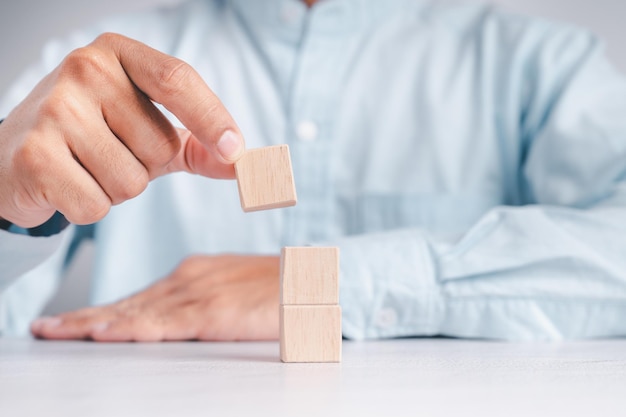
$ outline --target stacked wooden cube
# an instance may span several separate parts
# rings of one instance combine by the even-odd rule
[[[283,362],[341,362],[341,310],[339,303],[338,273],[339,269],[339,249],[332,247],[285,247],[281,253],[280,336],[280,357]]]
[[[339,305],[339,249],[332,247],[286,247],[281,251],[280,296],[279,316],[280,324],[280,357],[283,362],[340,362],[342,338],[341,333],[341,309]],[[292,206],[297,202],[288,145],[280,145],[264,148],[249,150],[235,165],[242,209],[246,212]]]

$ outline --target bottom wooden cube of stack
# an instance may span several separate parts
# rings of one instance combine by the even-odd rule
[[[280,305],[280,357],[283,362],[340,362],[342,338],[341,327],[341,307],[337,305]]]

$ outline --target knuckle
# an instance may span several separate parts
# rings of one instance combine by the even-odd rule
[[[181,261],[180,266],[181,269],[194,269],[200,262],[200,255],[191,255]]]
[[[122,35],[116,33],[110,32],[105,32],[97,36],[93,43],[96,44],[101,44],[109,46],[119,42],[124,38]]]
[[[124,176],[122,176],[116,197],[112,204],[118,204],[122,202],[133,198],[139,195],[147,188],[149,181],[148,173],[144,169],[140,169],[137,173]]]
[[[79,207],[79,209],[72,217],[75,224],[90,224],[95,223],[103,219],[108,213],[111,207],[111,202],[104,198],[94,198],[90,199],[86,199]]]
[[[146,310],[145,306],[139,303],[131,297],[120,301],[112,305],[113,310],[115,315],[118,319],[125,318],[127,319],[133,317],[142,316],[145,314]]]
[[[180,151],[181,147],[181,144],[178,138],[163,138],[159,144],[155,148],[152,152],[150,156],[148,161],[145,161],[148,165],[154,168],[161,168],[169,164],[177,155]]]
[[[183,90],[185,85],[189,82],[190,78],[194,76],[195,72],[191,66],[185,62],[179,59],[171,57],[162,64],[157,75],[157,80],[162,89],[164,94],[169,95],[177,95]]]
[[[199,125],[205,125],[209,126],[224,125],[228,124],[230,119],[230,115],[217,96],[210,94],[203,98],[193,109],[189,111],[189,118],[194,121]],[[219,136],[213,136],[212,140],[215,142],[219,139]]]
[[[84,120],[85,106],[80,97],[75,94],[72,89],[60,87],[51,92],[40,104],[38,108],[38,115],[41,121],[46,121],[53,120],[65,122],[69,121]]]
[[[22,146],[17,149],[13,157],[14,166],[19,167],[20,171],[24,172],[25,176],[31,178],[35,178],[43,172],[47,171],[50,163],[50,159],[46,155],[45,151],[38,145],[38,141],[30,138],[23,142]]]
[[[106,77],[109,73],[108,57],[106,53],[98,48],[90,45],[73,50],[67,55],[60,65],[60,72],[62,77],[65,76],[85,82],[91,82],[96,77]]]
[[[192,255],[182,260],[177,269],[184,275],[196,273],[204,266],[205,266],[210,259],[211,258],[206,256],[200,255]]]
[[[110,202],[106,201],[103,199],[100,201],[94,201],[87,205],[87,210],[85,210],[85,221],[88,223],[95,223],[103,219],[107,215],[110,210],[111,206]]]
[[[63,109],[66,104],[62,97],[54,93],[52,93],[42,101],[39,105],[37,109],[37,115],[39,121],[55,120],[59,120],[63,119],[64,110]]]
[[[213,97],[206,97],[202,103],[198,105],[192,114],[193,119],[200,123],[200,124],[213,122],[223,116],[224,109],[221,103],[217,98]]]

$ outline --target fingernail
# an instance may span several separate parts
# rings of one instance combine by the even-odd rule
[[[241,136],[230,130],[226,130],[217,143],[217,148],[220,154],[224,159],[228,161],[232,161],[237,160],[239,156],[243,153],[244,149],[244,144]]]
[[[36,319],[33,323],[33,328],[36,329],[41,329],[42,327],[51,328],[57,327],[62,324],[62,319],[57,317],[43,317]]]
[[[110,324],[107,322],[102,322],[94,325],[93,324],[92,331],[95,332],[102,332],[106,330],[109,326]]]

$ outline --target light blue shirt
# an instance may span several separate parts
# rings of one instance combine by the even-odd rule
[[[90,41],[103,30],[122,33],[189,62],[216,92],[236,119],[250,148],[286,143],[290,146],[299,201],[295,208],[246,214],[240,210],[236,184],[179,173],[155,180],[141,196],[114,208],[96,228],[96,257],[93,276],[92,303],[107,303],[136,292],[169,273],[184,258],[192,254],[247,253],[278,254],[281,246],[308,244],[338,245],[341,249],[341,296],[344,335],[354,339],[425,335],[511,339],[559,339],[626,335],[626,81],[606,61],[601,43],[590,34],[570,26],[505,14],[483,5],[412,0],[327,0],[308,11],[300,0],[204,0],[169,9],[119,18],[47,45],[41,63],[19,80],[0,108],[4,116],[44,74],[54,68],[67,52]],[[46,239],[0,232],[0,264],[4,334],[23,333],[57,285],[74,226]]]

